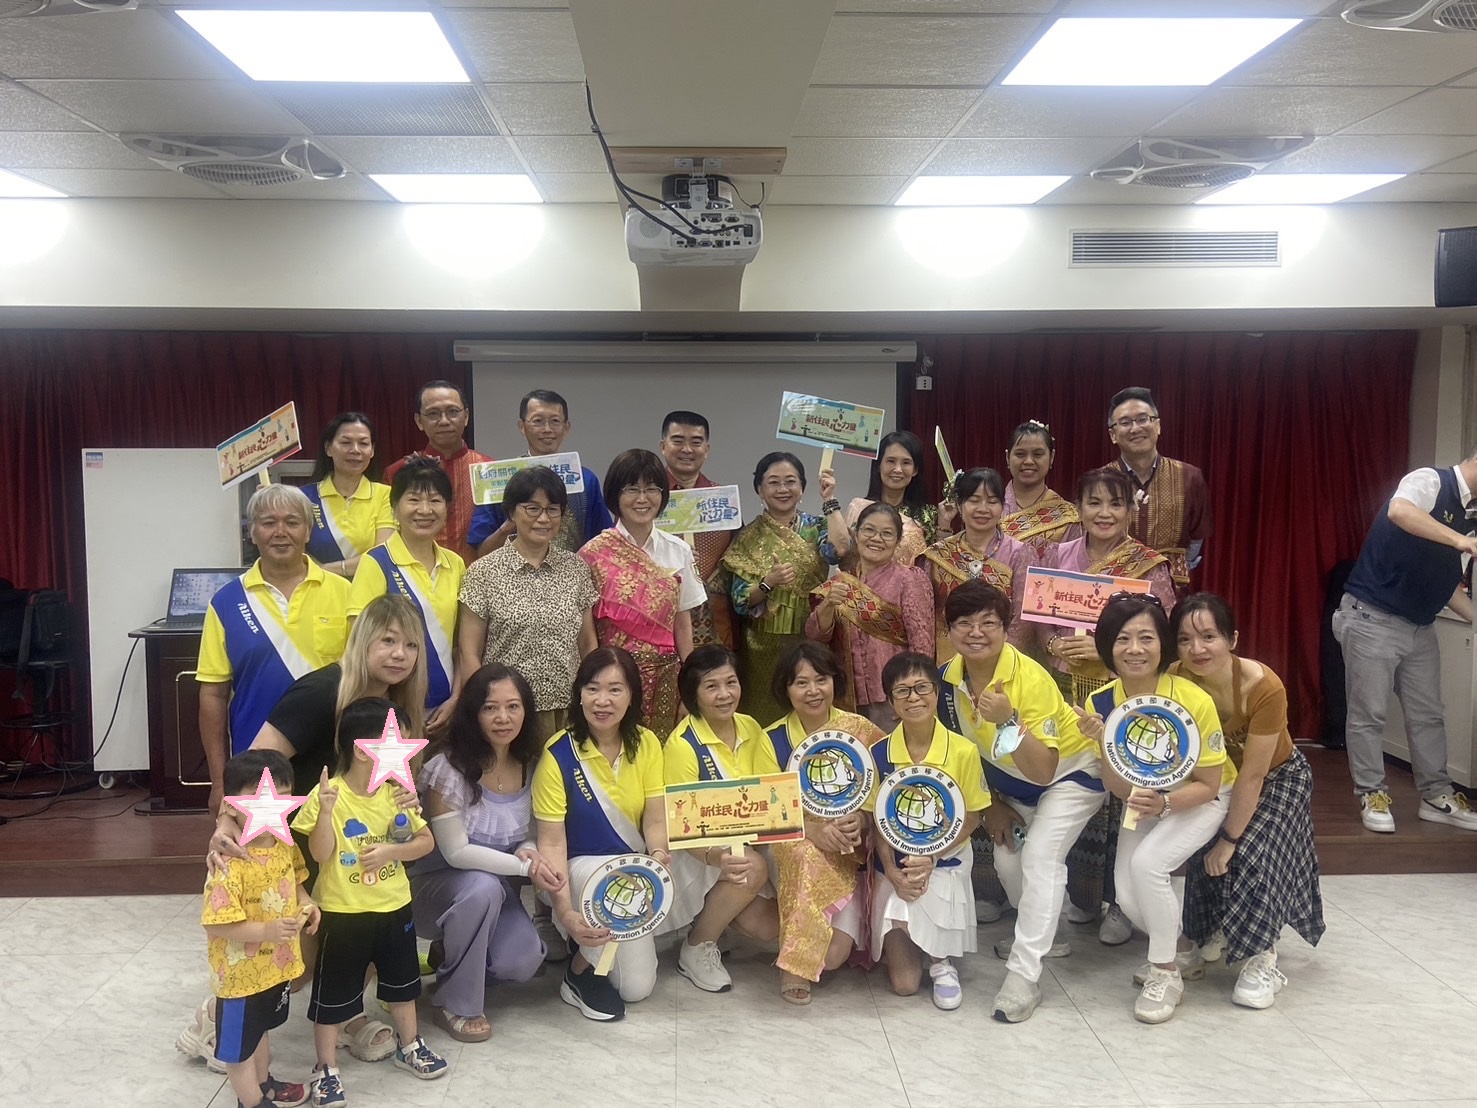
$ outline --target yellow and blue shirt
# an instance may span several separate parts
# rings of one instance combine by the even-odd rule
[[[532,787],[533,810],[536,820],[565,823],[568,857],[615,855],[645,849],[641,827],[646,801],[665,793],[664,761],[661,743],[656,734],[642,727],[636,758],[628,760],[623,749],[613,765],[599,750],[593,739],[577,745],[567,729],[551,737],[534,772]]]
[[[885,738],[873,744],[870,749],[880,779],[884,779],[898,768],[918,763],[942,770],[956,782],[963,796],[965,812],[979,812],[989,807],[991,801],[981,768],[978,750],[973,743],[936,720],[929,748],[921,762],[915,763],[908,749],[901,725]],[[875,789],[864,805],[865,811],[875,811],[876,793]]]
[[[397,522],[390,505],[390,486],[363,479],[348,498],[338,491],[331,475],[318,482],[301,487],[312,507],[312,531],[308,540],[307,553],[321,564],[348,559],[365,553],[377,544],[379,532],[384,529],[396,530]]]
[[[734,716],[738,737],[737,749],[731,749],[702,718],[689,715],[680,721],[664,745],[665,783],[671,785],[754,776],[781,772],[770,738],[754,718],[740,713]]]

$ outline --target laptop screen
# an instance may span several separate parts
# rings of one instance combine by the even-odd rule
[[[174,569],[168,607],[168,619],[180,619],[204,615],[212,598],[219,589],[245,572],[239,568],[226,569]]]

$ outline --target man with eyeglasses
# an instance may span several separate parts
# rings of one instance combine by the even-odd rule
[[[1135,489],[1128,534],[1166,558],[1177,592],[1183,595],[1190,588],[1190,572],[1200,564],[1204,541],[1210,536],[1213,526],[1206,482],[1201,471],[1193,465],[1160,455],[1156,448],[1161,431],[1159,413],[1150,389],[1132,386],[1116,393],[1111,400],[1108,427],[1110,439],[1120,450],[1119,464]]]
[[[544,457],[561,452],[572,425],[567,401],[558,393],[548,389],[534,389],[520,400],[518,427],[528,446],[526,457]],[[570,494],[555,545],[574,553],[589,540],[612,526],[613,521],[605,504],[599,479],[591,469],[582,465],[584,491]],[[480,557],[502,547],[516,530],[516,521],[507,516],[500,505],[480,505],[474,510],[467,539]]]
[[[451,478],[454,498],[448,505],[446,526],[436,540],[440,545],[456,552],[469,565],[477,555],[468,539],[468,530],[475,506],[472,500],[470,465],[494,460],[466,446],[464,437],[469,417],[467,403],[460,388],[447,380],[434,380],[423,385],[419,393],[415,421],[418,428],[427,436],[428,444],[420,453],[438,460]],[[408,460],[402,459],[387,466],[383,478],[388,485]]]
[[[716,643],[734,649],[733,619],[727,593],[721,586],[715,589],[709,585],[733,537],[733,531],[716,531],[683,536],[693,549],[698,574],[707,592],[707,601],[692,612],[693,647]],[[667,469],[672,490],[717,487],[702,471],[710,451],[710,429],[708,420],[699,413],[679,409],[667,414],[663,421],[659,449]]]

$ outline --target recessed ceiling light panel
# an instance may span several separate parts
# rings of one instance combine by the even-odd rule
[[[1253,176],[1221,190],[1196,202],[1205,205],[1310,205],[1334,203],[1402,178],[1406,174],[1288,174],[1272,173]]]
[[[405,203],[504,204],[537,204],[543,201],[530,178],[522,174],[369,174],[370,179],[399,201]]]
[[[1065,175],[969,176],[923,176],[914,180],[895,203],[900,206],[1013,206],[1033,204],[1071,178]]]

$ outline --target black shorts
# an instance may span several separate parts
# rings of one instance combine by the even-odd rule
[[[242,1063],[251,1058],[263,1038],[269,1031],[282,1025],[287,1020],[292,983],[284,982],[259,993],[240,998],[217,998],[215,1008],[216,1041],[215,1056],[219,1061],[230,1064]]]
[[[343,913],[323,911],[318,936],[318,951],[308,1018],[315,1024],[339,1025],[362,1013],[365,976],[369,965],[375,965],[378,980],[377,997],[386,1003],[413,1002],[421,995],[420,964],[410,903],[389,913]]]

